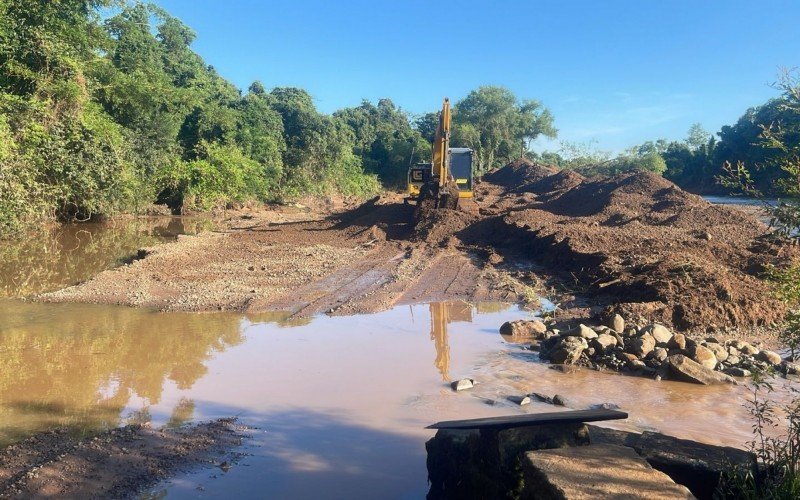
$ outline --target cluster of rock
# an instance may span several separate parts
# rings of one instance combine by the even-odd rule
[[[642,327],[628,326],[620,315],[614,315],[605,325],[589,326],[582,324],[563,331],[539,320],[521,320],[504,323],[500,329],[501,335],[512,338],[516,341],[530,342],[531,349],[539,351],[540,358],[555,364],[577,364],[597,368],[605,368],[659,378],[667,378],[702,384],[735,383],[734,377],[749,377],[754,372],[774,372],[793,377],[800,373],[800,366],[782,358],[775,352],[761,349],[749,343],[737,339],[721,342],[714,338],[696,339],[680,333],[673,333],[665,326],[653,323]]]

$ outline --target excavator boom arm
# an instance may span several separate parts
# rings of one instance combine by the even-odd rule
[[[447,161],[447,157],[449,146],[451,122],[451,118],[450,103],[448,98],[444,98],[442,110],[439,119],[439,124],[436,131],[433,144],[432,167],[432,175],[438,179],[439,187],[444,186],[448,179],[449,175]]]

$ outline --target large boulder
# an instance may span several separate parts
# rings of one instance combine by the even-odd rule
[[[722,373],[709,369],[687,357],[680,354],[668,356],[667,361],[669,367],[670,373],[674,379],[687,382],[706,385],[722,384],[727,383],[735,383],[735,380],[731,377]]]
[[[694,347],[690,348],[689,353],[692,359],[706,368],[710,370],[715,370],[717,363],[717,358],[712,350],[701,345],[695,345]]]
[[[726,348],[720,344],[715,342],[706,342],[705,345],[706,348],[713,352],[718,362],[723,362],[727,360],[730,354]]]
[[[506,337],[509,337],[514,340],[529,339],[533,339],[537,340],[542,338],[547,331],[547,327],[542,321],[534,319],[535,320],[520,320],[505,322],[500,328],[500,334]]]
[[[777,366],[782,363],[782,359],[780,355],[772,351],[762,350],[754,357],[758,360],[766,362],[773,366]]]
[[[581,324],[577,327],[569,330],[563,333],[564,336],[575,337],[580,337],[589,340],[593,339],[598,337],[598,333],[591,328],[583,324]]]
[[[597,338],[591,340],[590,344],[597,352],[602,354],[608,349],[617,345],[619,339],[609,334],[600,334]]]
[[[618,333],[621,334],[625,331],[625,321],[621,315],[616,314],[609,319],[607,326]]]
[[[584,350],[589,347],[585,338],[574,336],[567,337],[562,337],[549,353],[549,358],[552,363],[559,364],[572,364],[577,362]]]
[[[670,341],[673,336],[669,329],[662,325],[658,324],[651,324],[644,328],[643,332],[651,335],[654,339],[657,345],[662,347],[666,347],[668,342]]]
[[[687,344],[686,342],[686,338],[683,334],[677,333],[672,336],[672,337],[667,344],[667,349],[674,349],[681,350],[685,349]]]
[[[630,341],[629,348],[629,352],[641,358],[645,357],[656,347],[656,340],[648,333],[646,333]]]

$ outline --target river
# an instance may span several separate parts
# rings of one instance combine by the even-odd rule
[[[628,430],[653,430],[710,443],[741,446],[751,437],[751,422],[743,405],[750,394],[747,386],[706,387],[581,370],[572,374],[560,373],[539,362],[535,353],[500,337],[497,329],[503,321],[530,317],[536,313],[506,304],[433,303],[399,307],[373,315],[295,319],[286,314],[168,313],[122,307],[30,302],[19,298],[86,279],[101,270],[130,260],[141,246],[155,245],[196,229],[197,221],[157,219],[104,225],[71,227],[3,244],[0,313],[0,441],[8,443],[57,426],[67,426],[82,435],[136,421],[172,426],[233,415],[252,428],[237,464],[228,469],[206,469],[180,475],[157,486],[152,494],[178,498],[247,496],[277,498],[333,497],[338,498],[423,498],[427,490],[424,443],[434,434],[423,427],[440,420],[554,410],[542,402],[519,408],[506,397],[531,392],[563,395],[572,409],[610,402],[629,412],[629,420],[608,425]],[[447,381],[463,377],[473,377],[479,384],[472,390],[454,394]],[[788,394],[784,381],[776,381],[781,398]]]

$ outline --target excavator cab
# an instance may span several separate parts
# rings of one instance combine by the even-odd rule
[[[458,187],[459,193],[459,198],[473,198],[473,174],[474,153],[472,149],[468,148],[449,148],[449,170],[455,181]]]

